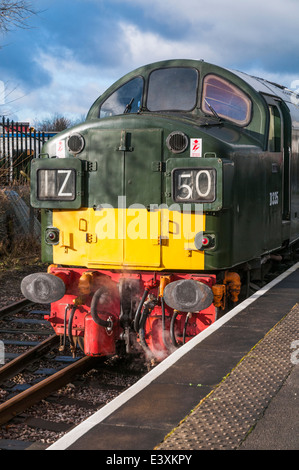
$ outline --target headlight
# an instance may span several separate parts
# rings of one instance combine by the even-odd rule
[[[70,153],[76,154],[80,153],[84,149],[85,143],[85,141],[82,135],[78,133],[74,133],[69,136],[67,140],[67,146]]]
[[[168,284],[165,288],[163,293],[163,297],[167,305],[171,308],[184,312],[195,312],[203,310],[209,307],[213,301],[213,293],[211,288],[207,285],[201,282],[190,279],[182,279],[184,280],[175,281]]]
[[[216,168],[185,168],[183,169],[177,169],[173,170],[173,179],[172,183],[173,187],[173,198],[175,202],[187,202],[210,203],[215,201],[216,197]]]
[[[166,144],[169,150],[176,154],[184,152],[188,146],[189,142],[189,140],[187,136],[183,133],[179,131],[175,131],[170,134],[169,135],[166,140]]]
[[[21,290],[25,298],[35,302],[43,304],[55,302],[60,299],[65,295],[66,287],[62,279],[52,274],[46,273],[34,273],[27,276],[22,280],[21,285]]]

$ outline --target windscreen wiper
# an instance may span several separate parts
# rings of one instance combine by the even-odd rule
[[[132,105],[134,101],[134,98],[132,98],[128,104],[126,106],[124,110],[123,114],[126,114],[130,112],[132,108]]]
[[[215,110],[208,102],[206,98],[205,97],[205,102],[206,104],[209,108],[213,115],[221,122],[222,120],[219,116]]]

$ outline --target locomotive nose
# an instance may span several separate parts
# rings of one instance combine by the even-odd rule
[[[65,294],[66,287],[63,281],[58,277],[52,274],[44,273],[34,273],[27,276],[22,280],[21,285],[21,291],[25,298],[34,302],[41,303],[51,303],[56,301],[62,298]]]
[[[213,303],[213,293],[211,288],[205,284],[191,279],[180,280],[172,282],[165,287],[163,295],[165,301],[168,306],[174,309],[184,312],[197,312],[207,308]]]

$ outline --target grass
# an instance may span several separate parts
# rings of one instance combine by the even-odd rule
[[[0,190],[0,270],[15,269],[20,269],[26,266],[41,264],[40,255],[40,242],[31,233],[27,234],[22,232],[15,222],[13,209],[5,191],[8,189],[13,189],[26,204],[29,208],[29,186],[19,186],[18,185],[11,187],[5,187]]]

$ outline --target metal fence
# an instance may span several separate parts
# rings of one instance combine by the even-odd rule
[[[41,152],[43,144],[57,133],[53,132],[45,132],[37,131],[28,124],[30,123],[15,122],[3,117],[0,123],[0,186],[12,184],[20,181],[29,176],[29,169],[31,159],[38,156]]]

